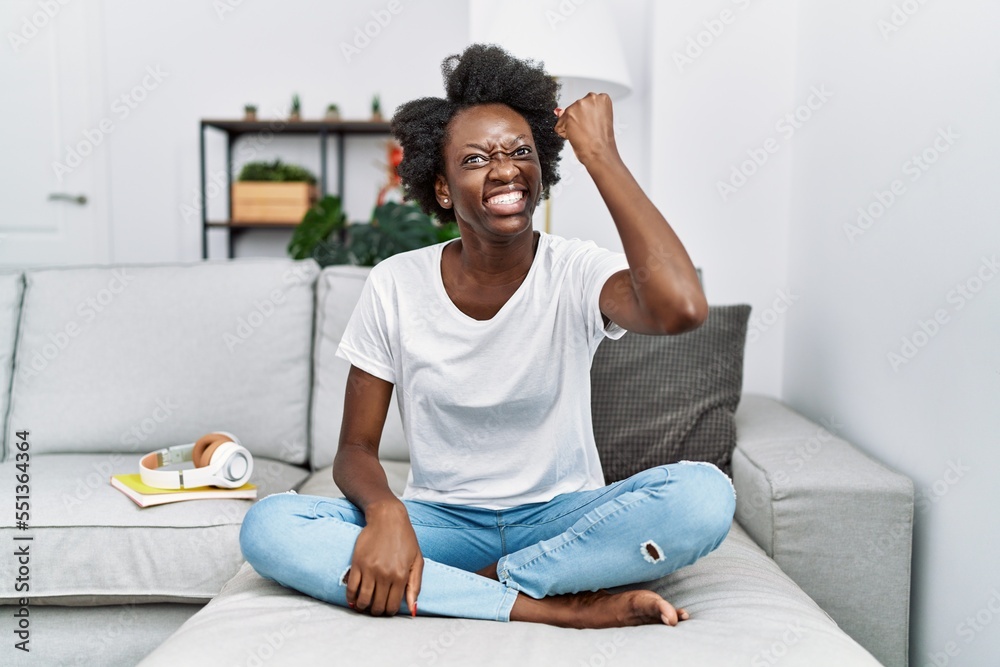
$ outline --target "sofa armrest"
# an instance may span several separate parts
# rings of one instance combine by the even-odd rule
[[[823,419],[824,426],[813,422],[771,397],[744,393],[736,414],[737,443],[732,462],[732,475],[737,494],[736,519],[775,562],[850,635],[886,665],[907,665],[911,546],[914,503],[913,481],[878,463],[835,434],[839,424]]]

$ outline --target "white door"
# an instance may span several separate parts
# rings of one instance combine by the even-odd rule
[[[101,2],[72,2],[63,4],[57,0],[3,0],[0,4],[0,90],[4,91],[0,108],[0,268],[108,263],[110,259],[107,201],[107,119],[112,117],[103,92],[101,49]]]

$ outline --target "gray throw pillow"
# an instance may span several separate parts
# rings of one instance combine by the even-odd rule
[[[730,475],[731,456],[736,440],[734,416],[742,391],[743,361],[750,305],[710,306],[708,319],[697,329],[680,335],[656,336],[627,333],[619,340],[604,339],[597,349],[591,371],[594,434],[607,483],[618,481],[645,469],[682,460],[709,461]]]

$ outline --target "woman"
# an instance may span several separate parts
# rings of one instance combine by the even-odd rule
[[[659,466],[605,487],[594,441],[590,410],[589,368],[602,337],[619,338],[626,330],[646,334],[676,334],[698,327],[706,317],[707,305],[694,268],[680,241],[626,169],[615,147],[610,98],[592,93],[563,110],[555,108],[558,84],[533,62],[517,60],[496,46],[473,45],[443,63],[447,99],[421,98],[401,106],[391,125],[405,152],[399,171],[407,196],[441,220],[457,220],[460,239],[391,257],[372,269],[336,354],[351,362],[341,435],[332,475],[346,498],[277,494],[263,499],[248,512],[241,531],[242,552],[259,574],[322,600],[378,616],[410,611],[449,616],[541,622],[568,627],[612,627],[650,623],[675,625],[689,616],[651,590],[609,593],[604,588],[657,579],[715,550],[728,533],[736,503],[729,478],[712,464]],[[567,139],[596,184],[620,233],[625,255],[532,230],[532,212],[558,180],[559,151]],[[411,471],[402,500],[391,492],[376,453],[394,386],[410,451]]]

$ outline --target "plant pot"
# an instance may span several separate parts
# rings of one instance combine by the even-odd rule
[[[301,120],[301,117],[299,112],[292,112],[289,117],[289,121],[294,121],[296,122]]]
[[[257,120],[257,111],[245,111],[244,121],[249,122],[253,122]]]
[[[298,224],[309,209],[317,201],[317,189],[315,185],[302,182],[285,182],[243,181],[232,184],[232,220],[239,222],[284,223],[292,226]]]

